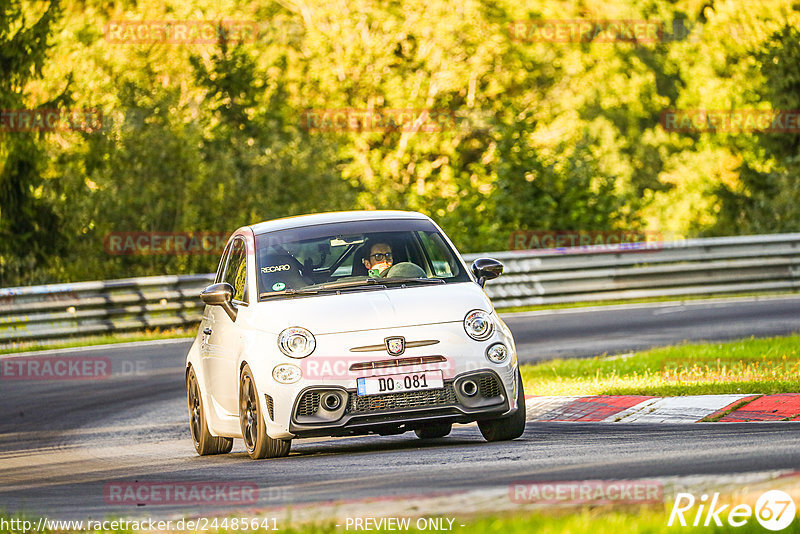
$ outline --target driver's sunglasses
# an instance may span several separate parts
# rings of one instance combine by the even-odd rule
[[[385,260],[383,259],[390,260],[391,260],[393,256],[391,252],[388,252],[384,253],[376,253],[371,255],[370,257],[375,261],[379,262]]]

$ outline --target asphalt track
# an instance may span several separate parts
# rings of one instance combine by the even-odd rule
[[[248,458],[239,439],[230,455],[200,458],[195,454],[189,437],[183,381],[183,362],[189,343],[183,340],[64,350],[56,354],[110,358],[112,375],[105,380],[0,380],[0,509],[53,518],[96,519],[114,515],[160,517],[214,513],[244,508],[220,502],[213,506],[145,504],[141,506],[107,502],[107,485],[128,482],[228,482],[257,484],[259,500],[246,509],[381,497],[420,496],[476,490],[503,492],[515,481],[610,479],[700,479],[800,471],[800,432],[794,423],[651,425],[635,424],[529,423],[523,437],[513,442],[486,444],[475,426],[457,426],[449,437],[423,443],[411,434],[294,441],[290,457],[256,462]],[[555,356],[587,356],[691,339],[719,339],[749,335],[776,335],[800,330],[799,298],[724,302],[520,315],[508,318],[524,362]]]
[[[527,362],[556,358],[589,357],[605,353],[616,354],[691,341],[719,341],[753,336],[762,337],[786,335],[800,331],[800,295],[776,298],[739,298],[581,308],[527,312],[507,315],[503,318],[513,332],[521,360]]]

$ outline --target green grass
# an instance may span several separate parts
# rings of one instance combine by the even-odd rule
[[[744,534],[768,532],[751,517],[745,525],[733,529],[724,522],[722,527],[711,526],[683,527],[676,523],[671,527],[667,526],[670,511],[670,507],[613,509],[607,507],[593,508],[582,508],[576,511],[571,509],[546,513],[519,512],[515,514],[497,515],[454,522],[453,533],[486,534],[623,534],[689,533],[720,534],[734,531]],[[300,528],[287,528],[284,532],[301,534],[329,534],[345,532],[345,528],[337,528],[332,524],[326,525],[311,525]],[[800,518],[796,518],[792,526],[786,528],[783,532],[796,532],[800,525]],[[411,528],[407,532],[432,532]],[[376,532],[394,532],[380,530]]]
[[[624,510],[603,508],[597,509],[583,508],[576,512],[548,514],[543,513],[483,518],[468,522],[464,528],[454,526],[454,532],[497,534],[553,534],[572,533],[611,534],[704,533],[725,533],[733,531],[744,534],[768,532],[752,517],[746,525],[733,529],[723,522],[723,527],[685,527],[675,524],[671,527],[667,526],[670,508],[643,508]],[[794,528],[788,527],[783,532],[798,532]],[[800,528],[800,519],[795,519],[793,525]]]
[[[799,292],[793,291],[786,291],[784,292],[756,293],[752,292],[734,293],[714,293],[705,295],[668,296],[631,299],[603,300],[581,302],[537,305],[513,307],[506,307],[496,306],[499,313],[511,313],[533,311],[578,308],[632,304],[639,304],[669,302],[677,302],[696,301],[725,298],[738,298],[753,297],[768,298],[795,295]]]
[[[521,367],[526,395],[643,395],[670,396],[739,393],[755,393],[770,394],[792,392],[800,392],[800,334],[786,337],[741,340],[722,343],[686,344],[650,350],[630,355],[584,359],[555,360]]]
[[[662,506],[611,508],[607,506],[563,509],[553,508],[547,513],[522,511],[511,514],[465,519],[457,518],[452,527],[454,533],[499,534],[554,534],[569,533],[612,534],[705,533],[724,533],[732,530],[723,519],[723,527],[683,527],[676,523],[671,527],[667,526],[671,504]],[[329,534],[345,532],[344,521],[339,522],[341,526],[337,528],[333,522],[301,525],[290,525],[285,521],[278,520],[279,531],[289,534]],[[733,529],[738,533],[746,534],[766,532],[752,516],[745,525]],[[796,518],[793,524],[782,532],[797,532],[800,527],[800,518]],[[22,531],[0,528],[0,534],[22,534]],[[406,532],[433,532],[430,530],[423,531],[415,529],[416,518],[411,518],[412,527]],[[210,529],[212,533],[233,533],[237,530]],[[276,531],[259,529],[251,532],[267,533]],[[398,530],[375,530],[374,532],[398,532]],[[44,529],[40,534],[52,532]],[[120,533],[129,531],[115,530]],[[721,514],[720,519],[726,518]]]
[[[197,329],[183,328],[177,328],[163,331],[158,330],[107,335],[76,337],[68,340],[53,342],[54,343],[37,341],[23,342],[15,346],[0,347],[0,355],[33,351],[111,344],[164,339],[187,338],[195,335]]]

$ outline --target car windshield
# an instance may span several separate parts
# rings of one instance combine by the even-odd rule
[[[372,220],[301,227],[256,235],[256,246],[258,286],[261,299],[286,297],[332,291],[341,291],[461,282],[471,280],[456,255],[436,227],[427,220]]]

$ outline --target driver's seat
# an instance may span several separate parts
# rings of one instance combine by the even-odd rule
[[[300,262],[290,255],[270,255],[262,264],[262,270],[259,274],[260,280],[260,291],[265,292],[301,288],[314,283],[302,275]],[[263,269],[268,269],[265,273]]]
[[[360,276],[367,277],[369,274],[368,270],[363,263],[364,248],[367,244],[363,244],[354,251],[353,255],[353,259],[352,276]]]

